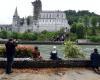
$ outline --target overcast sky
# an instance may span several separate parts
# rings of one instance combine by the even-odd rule
[[[100,14],[100,0],[41,0],[42,2],[42,9],[45,10],[60,10],[64,11],[65,10],[70,10],[68,9],[73,10],[77,10],[75,11],[82,10],[89,10],[90,12],[94,12],[98,14]],[[24,17],[34,14],[32,13],[33,11],[33,7],[31,3],[32,2],[36,0],[0,0],[0,24],[11,24],[12,22],[12,18],[15,11],[16,5],[18,9],[18,13],[20,17]]]

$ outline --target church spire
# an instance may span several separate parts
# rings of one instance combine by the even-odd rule
[[[16,16],[17,18],[18,16],[17,6],[15,10],[14,17]]]

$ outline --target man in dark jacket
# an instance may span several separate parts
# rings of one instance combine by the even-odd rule
[[[91,55],[90,57],[91,59],[91,65],[95,71],[98,71],[99,70],[100,62],[100,54],[99,54],[97,49],[94,49],[94,51]]]
[[[18,45],[16,43],[13,39],[9,39],[7,43],[5,44],[6,48],[6,52],[7,60],[6,70],[6,74],[10,74],[12,72],[11,67],[12,69],[13,59],[15,54],[16,48],[14,48]]]

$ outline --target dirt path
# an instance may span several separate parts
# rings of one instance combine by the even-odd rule
[[[4,70],[0,69],[0,80],[100,80],[100,75],[95,73],[94,71],[88,69],[80,68],[73,68],[75,69],[71,68],[62,68],[64,69],[60,68],[58,69],[17,69],[19,70],[15,69],[13,70],[14,72],[12,74],[8,75],[4,73]]]

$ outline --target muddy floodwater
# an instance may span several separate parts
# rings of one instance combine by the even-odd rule
[[[100,74],[95,73],[95,72],[90,69],[80,68],[56,68],[54,69],[13,69],[13,73],[12,73],[9,75],[5,74],[3,69],[0,69],[0,80],[100,80]]]
[[[38,46],[42,57],[45,59],[48,59],[50,57],[50,53],[52,50],[54,45],[34,45],[33,43],[33,46]],[[97,48],[100,54],[100,45],[78,45],[80,48],[83,53],[84,51],[84,53],[86,57],[86,59],[89,59],[90,57],[91,52],[92,53],[94,48]],[[64,56],[64,46],[62,45],[56,45],[57,49],[58,55],[60,58],[65,59]]]

